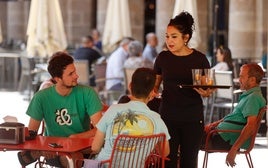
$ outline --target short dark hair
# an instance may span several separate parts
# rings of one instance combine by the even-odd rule
[[[131,85],[131,94],[135,97],[140,98],[144,98],[148,97],[149,93],[152,91],[155,85],[156,78],[156,74],[154,70],[149,68],[140,68],[136,69],[132,76]]]
[[[91,35],[87,35],[87,36],[82,37],[81,41],[83,42],[81,43],[94,42],[94,40],[92,36]]]
[[[71,64],[75,62],[74,61],[73,57],[64,52],[55,52],[51,57],[48,63],[48,71],[52,77],[52,78],[57,77],[61,78],[63,74],[63,72],[66,68],[66,66]]]

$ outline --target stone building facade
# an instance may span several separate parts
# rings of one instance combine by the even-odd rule
[[[267,47],[267,22],[268,18],[267,11],[268,5],[266,0],[228,0],[227,3],[228,11],[226,16],[228,27],[225,31],[226,42],[232,51],[234,58],[245,58],[260,59],[262,53]],[[108,0],[59,0],[63,16],[64,24],[69,46],[72,47],[76,47],[79,43],[80,37],[89,33],[91,29],[96,28],[103,32],[108,2]],[[27,0],[13,1],[0,1],[0,19],[2,27],[3,36],[6,43],[11,41],[16,42],[26,42],[27,39],[26,34],[30,5],[31,1]],[[212,24],[213,13],[212,4],[213,0],[197,0],[197,8],[200,32],[201,36],[201,44],[196,48],[207,54],[208,52],[208,48],[210,47],[209,38],[213,32],[213,22]],[[175,0],[155,0],[156,15],[155,22],[155,31],[159,38],[159,44],[158,48],[160,51],[165,38],[165,32],[166,26],[172,16]],[[144,41],[144,26],[145,22],[144,17],[145,13],[144,9],[146,0],[129,0],[132,34],[135,39],[142,41]]]

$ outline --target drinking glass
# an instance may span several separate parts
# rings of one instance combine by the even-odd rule
[[[205,78],[206,85],[213,85],[214,83],[215,74],[215,70],[213,69],[204,69],[205,77]]]
[[[202,69],[192,69],[192,73],[193,85],[201,85],[201,79],[202,73]]]

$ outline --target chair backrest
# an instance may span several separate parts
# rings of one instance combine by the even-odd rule
[[[253,124],[257,126],[256,127],[252,135],[249,137],[250,143],[249,147],[246,149],[241,148],[236,152],[239,154],[245,154],[248,164],[249,167],[254,168],[253,163],[251,158],[250,153],[253,148],[255,144],[255,140],[259,129],[264,115],[267,110],[267,106],[261,108],[258,113],[256,123]],[[208,144],[210,144],[211,136],[216,132],[227,132],[231,134],[233,133],[237,133],[241,134],[241,130],[224,130],[212,129],[208,134],[206,138],[205,146],[206,147],[201,149],[201,150],[205,151],[203,166],[203,168],[207,167],[208,161],[208,154],[216,152],[227,153],[229,152],[229,149],[216,149],[209,147],[212,146]]]
[[[254,146],[256,137],[262,121],[264,115],[267,110],[267,106],[264,107],[259,110],[259,112],[257,118],[256,125],[257,125],[256,129],[255,129],[253,134],[251,138],[250,146],[249,147],[246,151],[249,152],[247,151],[251,151]]]
[[[31,75],[31,71],[35,68],[35,62],[33,58],[30,58],[25,56],[21,56],[20,58],[21,64],[21,72],[26,75]]]
[[[138,168],[150,167],[151,163],[158,167],[164,167],[164,160],[165,158],[163,154],[164,147],[165,143],[165,138],[166,140],[165,134],[161,133],[157,134],[145,136],[138,136],[124,135],[122,134],[117,137],[114,143],[112,152],[111,157],[108,162],[109,164],[108,168],[135,168],[140,167]],[[155,154],[159,155],[158,162],[156,159]]]
[[[228,89],[217,89],[216,93],[216,97],[219,98],[223,98],[232,100],[234,95],[233,92],[233,75],[232,71],[215,71],[215,81],[216,85],[225,85],[232,86]]]
[[[79,76],[78,81],[78,83],[85,85],[89,85],[89,69],[88,60],[75,60],[74,63],[76,68],[76,72]]]
[[[107,64],[106,62],[101,62],[103,63],[98,63],[94,64],[94,72],[93,72],[95,76],[96,88],[99,91],[101,91],[105,89],[106,74],[106,70]]]
[[[132,68],[124,68],[124,72],[125,78],[124,76],[125,84],[125,89],[128,95],[128,88],[129,84],[131,81],[132,76],[136,69]]]

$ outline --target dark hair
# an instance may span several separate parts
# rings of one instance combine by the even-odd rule
[[[55,77],[59,77],[61,78],[63,74],[63,72],[66,68],[66,66],[72,64],[74,61],[73,57],[64,52],[57,52],[53,54],[48,63],[48,71],[53,78]]]
[[[171,18],[170,21],[168,25],[168,26],[172,26],[176,28],[183,35],[189,34],[189,38],[187,42],[191,39],[193,32],[193,31],[195,28],[194,24],[194,20],[192,16],[192,15],[185,11],[181,12],[179,15],[175,16],[172,20]]]
[[[227,47],[220,46],[218,49],[219,49],[220,53],[224,55],[224,57],[223,61],[227,63],[229,70],[232,71],[233,69],[233,64],[231,50]]]
[[[139,98],[144,98],[148,97],[149,93],[153,90],[155,84],[156,78],[156,74],[152,69],[148,68],[140,68],[136,69],[132,76],[131,85],[131,94],[136,97]]]
[[[265,74],[261,67],[256,63],[248,63],[250,64],[245,64],[241,67],[245,67],[248,68],[248,76],[251,77],[255,77],[256,79],[256,83],[259,84],[264,76]]]
[[[94,40],[92,36],[91,35],[87,35],[87,36],[82,37],[81,41],[83,42],[81,43],[94,42]]]

